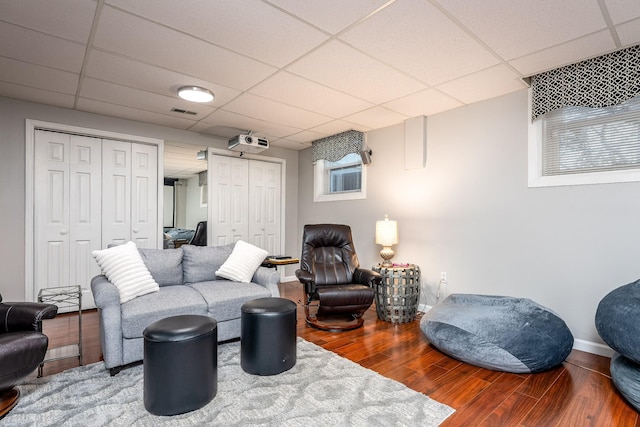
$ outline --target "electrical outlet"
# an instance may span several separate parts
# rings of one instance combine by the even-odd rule
[[[441,279],[439,279],[443,282],[447,282],[447,273],[445,272],[441,272]]]

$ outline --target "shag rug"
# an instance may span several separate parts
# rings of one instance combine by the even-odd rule
[[[453,409],[407,387],[311,343],[299,338],[297,345],[297,363],[292,369],[275,376],[256,376],[245,373],[240,366],[240,342],[219,345],[218,350],[218,387],[216,396],[204,408],[184,414],[169,417],[155,416],[145,410],[143,402],[143,366],[139,365],[122,371],[112,378],[102,362],[72,369],[52,376],[28,380],[19,386],[22,396],[18,404],[0,423],[4,426],[157,426],[161,425],[182,426],[200,425],[241,426],[436,426],[453,413]]]

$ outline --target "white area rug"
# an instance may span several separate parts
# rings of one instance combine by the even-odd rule
[[[297,364],[290,370],[275,376],[256,376],[245,373],[240,367],[240,342],[218,346],[218,393],[208,405],[190,413],[169,417],[154,416],[145,410],[143,402],[143,366],[122,370],[118,375],[111,377],[102,362],[69,370],[53,376],[30,380],[21,385],[22,397],[19,403],[0,423],[4,426],[156,426],[160,425],[183,426],[199,425],[244,426],[436,426],[449,416],[454,410],[404,386],[309,342],[299,339],[297,346]]]

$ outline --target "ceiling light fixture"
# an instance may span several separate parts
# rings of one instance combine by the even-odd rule
[[[178,94],[181,98],[189,101],[203,103],[212,101],[214,98],[214,94],[208,89],[196,86],[183,86],[178,89]]]

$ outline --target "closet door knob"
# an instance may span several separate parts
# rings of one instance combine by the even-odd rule
[[[63,235],[64,235],[68,234],[68,230],[64,229],[62,229],[61,231],[60,229],[60,234]]]
[[[133,233],[138,233],[139,230],[137,229],[133,229]]]

